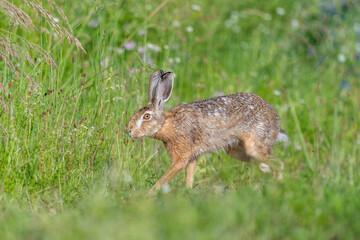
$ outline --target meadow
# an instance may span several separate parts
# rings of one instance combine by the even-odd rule
[[[33,64],[28,62],[23,52],[22,61],[12,57],[18,71],[26,74],[16,74],[4,61],[0,62],[0,239],[359,239],[360,233],[359,113],[360,103],[360,2],[352,0],[325,0],[213,1],[205,0],[187,1],[149,0],[93,1],[62,1],[55,2],[64,12],[76,38],[80,41],[86,53],[51,30],[45,19],[39,17],[21,1],[12,2],[31,16],[38,30],[26,31],[21,24],[13,24],[4,11],[0,9],[0,36],[25,47],[24,39],[38,45],[52,57],[57,66],[48,63],[46,56],[30,49]],[[151,139],[131,139],[124,132],[125,125],[133,112],[147,103],[148,80],[152,72],[161,69],[176,73],[172,95],[164,108],[169,109],[177,104],[238,92],[252,92],[267,100],[277,111],[281,120],[281,128],[289,134],[290,144],[276,144],[273,154],[284,161],[283,180],[279,181],[269,174],[264,174],[254,165],[233,160],[222,151],[204,155],[199,159],[193,190],[184,189],[184,171],[169,184],[170,188],[153,196],[145,194],[170,165],[170,159],[161,142]],[[44,0],[43,6],[50,11],[58,24],[67,27],[66,20]]]

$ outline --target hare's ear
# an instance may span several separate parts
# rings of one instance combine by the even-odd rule
[[[161,70],[155,72],[151,75],[149,83],[148,96],[148,103],[150,103],[154,102],[155,98],[155,96],[156,88],[161,78],[161,76],[165,73]]]
[[[156,100],[156,105],[162,107],[164,102],[165,102],[169,99],[172,92],[173,86],[174,77],[174,73],[170,72],[167,72],[161,76],[161,79],[158,84],[156,90],[155,98]]]

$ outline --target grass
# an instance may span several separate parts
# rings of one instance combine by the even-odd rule
[[[0,115],[0,239],[220,239],[356,239],[360,233],[359,216],[360,202],[358,198],[360,174],[358,165],[360,140],[358,135],[360,95],[358,78],[360,74],[359,61],[360,50],[359,15],[360,6],[356,2],[296,1],[275,0],[259,2],[247,1],[153,1],[130,1],[115,2],[91,1],[59,2],[74,30],[74,34],[82,43],[88,54],[82,53],[45,30],[35,33],[25,33],[20,26],[15,26],[14,32],[42,46],[57,62],[59,70],[38,59],[36,67],[20,62],[18,67],[32,76],[39,86],[35,86],[22,77],[18,78],[0,61],[0,97],[5,100]],[[201,156],[195,177],[195,188],[191,191],[184,189],[184,172],[171,181],[171,192],[149,197],[145,193],[164,172],[171,162],[161,143],[151,139],[132,140],[122,132],[131,113],[146,104],[148,77],[157,69],[170,70],[176,73],[174,89],[166,109],[181,103],[208,98],[221,93],[250,92],[258,94],[271,103],[280,115],[282,128],[286,130],[291,140],[288,147],[280,144],[274,147],[274,154],[285,162],[284,178],[281,182],[261,173],[255,166],[232,159],[221,151]],[[5,21],[0,21],[1,30],[8,31],[11,27]],[[15,42],[17,37],[9,33]]]

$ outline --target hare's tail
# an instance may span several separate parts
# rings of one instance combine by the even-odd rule
[[[287,134],[286,133],[283,129],[280,129],[280,130],[277,136],[277,142],[281,142],[288,143],[289,139]]]

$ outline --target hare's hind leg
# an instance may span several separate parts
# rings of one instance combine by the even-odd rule
[[[267,163],[276,173],[276,178],[277,180],[281,180],[283,178],[282,173],[283,168],[284,170],[284,165],[283,161],[282,161],[274,156],[273,155],[269,155],[267,159],[268,160]]]
[[[190,160],[186,167],[186,175],[185,179],[186,187],[188,188],[192,188],[193,186],[194,177],[197,161],[197,159]]]
[[[243,142],[241,141],[237,142],[239,143],[235,143],[226,147],[225,150],[228,155],[233,158],[239,160],[247,162],[250,162],[251,159],[249,155],[247,155],[246,151],[245,151]]]
[[[244,146],[244,144],[241,140],[238,144],[234,144],[229,146],[225,149],[227,154],[231,157],[241,161],[250,162],[251,160],[251,158],[255,158],[257,161],[258,159],[252,156],[248,155]],[[262,162],[261,162],[259,166],[260,170],[265,173],[270,173],[271,171],[271,167],[270,167],[266,164]]]
[[[275,171],[276,177],[278,179],[282,179],[282,175],[280,171],[284,168],[283,167],[282,161],[278,160],[278,159],[271,155],[271,147],[262,142],[258,140],[256,142],[256,138],[252,138],[251,136],[243,136],[244,148],[246,152],[246,154],[255,159],[259,161],[260,161],[259,167],[262,172],[269,173],[273,171],[271,170]],[[275,162],[280,163],[280,167],[278,167],[273,163]]]

